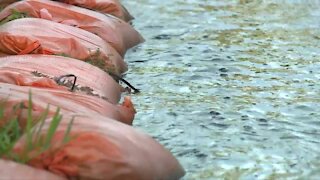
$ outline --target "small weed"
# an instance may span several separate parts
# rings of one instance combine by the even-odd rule
[[[53,117],[52,117],[50,125],[44,138],[41,133],[49,112],[49,104],[45,111],[41,114],[39,118],[35,119],[32,115],[32,98],[31,91],[29,94],[27,120],[26,126],[23,130],[19,123],[19,117],[15,116],[9,116],[9,120],[4,123],[0,122],[0,124],[4,124],[0,129],[0,157],[10,159],[20,163],[26,163],[32,158],[28,156],[31,152],[37,152],[36,155],[39,155],[50,148],[51,141],[62,119],[62,115],[60,114],[60,110],[58,107],[57,109]],[[12,151],[16,143],[23,135],[27,136],[25,146],[22,153],[17,154]],[[73,118],[69,124],[64,136],[63,143],[68,143],[70,140],[70,133],[73,122]],[[3,121],[5,114],[5,107],[7,100],[0,101],[0,121]],[[13,108],[13,114],[22,108],[24,107],[20,105]],[[35,121],[38,124],[35,127]]]
[[[85,59],[85,63],[86,62],[99,68],[108,73],[110,72],[115,74],[116,70],[114,66],[111,62],[107,64],[105,60],[101,58],[101,54],[100,49],[98,49],[92,53],[92,54],[89,58]]]
[[[16,10],[12,10],[12,11],[11,15],[10,15],[1,21],[0,20],[0,25],[2,25],[10,21],[17,19],[24,18],[28,17],[27,13],[20,12]]]

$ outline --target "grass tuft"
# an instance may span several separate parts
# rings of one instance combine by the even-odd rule
[[[0,100],[0,125],[3,125],[0,129],[0,157],[13,160],[20,163],[26,163],[36,156],[40,155],[51,147],[51,142],[54,135],[57,130],[60,123],[62,119],[62,115],[60,114],[60,110],[58,107],[57,109],[53,117],[52,117],[50,125],[43,138],[42,132],[45,122],[48,116],[50,106],[48,105],[45,111],[37,118],[32,116],[32,95],[30,90],[29,94],[27,120],[26,126],[23,130],[19,123],[19,116],[9,116],[9,119],[4,123],[5,113],[5,107],[7,100]],[[17,153],[13,152],[13,149],[16,143],[24,134],[26,138],[25,147],[23,148],[23,152]],[[63,142],[61,143],[68,143],[71,139],[70,134],[74,118],[72,118],[68,125],[67,129],[64,135]],[[22,103],[17,106],[13,107],[13,114],[25,108]],[[32,157],[28,156],[33,153]]]

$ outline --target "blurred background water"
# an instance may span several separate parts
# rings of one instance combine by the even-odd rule
[[[133,84],[142,89],[142,93],[132,96],[138,112],[135,121],[134,126],[151,135],[172,152],[179,160],[187,172],[185,179],[320,179],[320,82],[320,5],[320,1],[290,0],[140,0],[123,0],[124,4],[135,17],[134,26],[146,39],[145,43],[129,51],[125,58],[129,65],[129,71],[126,78]]]

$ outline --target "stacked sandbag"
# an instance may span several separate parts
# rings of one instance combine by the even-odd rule
[[[33,167],[17,163],[16,163],[12,161],[0,159],[0,173],[1,177],[0,179],[7,180],[17,180],[21,179],[44,180],[66,180],[68,179],[61,176],[56,175],[45,170],[38,169]]]
[[[110,14],[119,18],[127,22],[131,21],[133,18],[132,16],[127,10],[119,1],[120,0],[56,0],[58,1],[82,7],[100,12],[106,14]]]
[[[89,9],[105,14],[109,14],[119,18],[127,22],[132,21],[130,20],[134,19],[133,17],[128,11],[119,1],[120,0],[52,0],[54,1],[58,1],[69,4]],[[0,8],[3,8],[12,3],[16,2],[18,0],[1,0],[0,3]]]
[[[28,18],[24,18],[11,21],[0,26],[0,54],[5,55],[39,54],[62,55],[85,61],[99,67],[107,72],[111,72],[115,74],[120,75],[127,70],[127,66],[121,57],[114,48],[99,37],[82,29],[77,28],[42,19]],[[40,27],[46,27],[44,28],[38,28]]]
[[[33,157],[31,156],[37,152],[30,152],[31,160],[28,164],[41,169],[47,169],[56,174],[72,179],[131,180],[149,180],[153,179],[170,180],[175,180],[183,176],[184,171],[176,159],[162,146],[150,137],[135,130],[131,127],[108,118],[97,116],[75,115],[77,116],[64,116],[58,130],[55,134],[52,140],[51,147],[39,156]],[[71,118],[73,118],[73,128],[70,142],[65,145],[62,141]],[[15,152],[21,155],[25,148],[26,138],[22,137],[15,147]],[[41,133],[42,137],[46,135],[50,120],[47,120]]]
[[[138,132],[131,127],[124,124],[129,122],[120,123],[114,120],[128,120],[129,110],[134,110],[129,98],[121,107],[114,107],[115,105],[109,107],[97,98],[75,94],[66,90],[26,87],[8,84],[0,83],[0,99],[6,99],[5,119],[7,114],[12,114],[11,110],[13,106],[19,105],[23,107],[21,112],[17,112],[19,117],[21,127],[26,126],[26,122],[29,105],[28,92],[32,92],[32,111],[33,119],[38,119],[45,110],[48,102],[51,106],[45,124],[41,130],[41,135],[45,136],[51,123],[55,107],[60,107],[63,119],[51,142],[50,148],[40,154],[36,152],[31,152],[26,155],[30,158],[29,165],[37,168],[47,170],[62,177],[70,179],[131,179],[135,180],[162,179],[177,179],[183,175],[184,171],[176,159],[158,143],[148,136]],[[15,146],[14,152],[18,155],[25,156],[24,151],[26,141],[23,136]],[[70,141],[64,144],[62,141],[71,119],[73,122],[70,137]],[[118,110],[111,109],[118,108]],[[32,156],[35,154],[39,156]]]
[[[24,128],[28,117],[26,112],[28,108],[32,108],[33,114],[37,117],[41,115],[47,108],[48,104],[52,107],[48,114],[49,118],[53,116],[57,107],[61,109],[62,114],[74,113],[87,114],[91,114],[93,115],[98,114],[106,116],[122,122],[131,125],[135,114],[135,110],[130,98],[126,97],[121,105],[116,105],[109,102],[103,99],[94,96],[75,93],[71,92],[66,89],[58,89],[55,87],[49,88],[27,87],[15,85],[4,83],[0,83],[0,99],[6,99],[6,114],[13,114],[13,107],[21,104],[25,112],[18,112],[20,119],[20,124]],[[29,95],[32,91],[32,107],[29,107]],[[51,81],[50,83],[54,84],[54,81],[48,78],[43,77],[43,78],[47,86],[47,81]],[[5,114],[4,119],[4,123],[7,118]]]
[[[82,8],[75,6],[57,2],[45,0],[22,0],[24,1],[19,1],[8,6],[0,12],[0,22],[6,18],[16,11],[18,12],[27,14],[28,17],[40,18],[49,20],[83,29],[94,34],[95,34],[103,39],[116,49],[120,55],[124,56],[125,52],[130,48],[135,46],[140,43],[144,41],[144,40],[141,36],[132,26],[118,18],[111,15],[105,15],[88,9]]]
[[[77,78],[73,92],[81,93],[99,97],[108,101],[111,103],[115,104],[119,102],[121,94],[124,90],[118,83],[116,83],[112,77],[98,68],[87,63],[70,58],[60,56],[40,55],[21,55],[17,56],[9,56],[0,58],[0,82],[14,84],[22,86],[34,86],[51,88],[49,83],[46,87],[43,81],[45,80],[41,77],[46,77],[52,80],[59,80],[60,76],[61,88],[67,89],[71,89],[75,78],[70,77],[62,78],[65,75],[71,74]],[[55,81],[53,85],[57,85]]]
[[[136,89],[123,79],[123,73],[127,71],[127,65],[123,59],[127,50],[144,41],[140,34],[128,23],[133,18],[118,0],[24,0],[16,2],[12,0],[1,0],[0,7],[5,7],[0,13],[0,128],[5,129],[8,133],[18,132],[19,135],[11,146],[10,154],[2,154],[0,161],[0,177],[6,179],[18,179],[22,177],[33,179],[82,179],[147,180],[154,179],[173,180],[178,179],[186,173],[172,154],[154,139],[135,130],[132,125],[136,111],[130,97],[120,96],[128,88],[123,88],[118,81],[122,81],[134,90]],[[16,163],[12,161],[25,162],[28,166]],[[3,136],[7,144],[11,137]],[[16,127],[13,129],[7,131],[7,127]],[[50,125],[59,125],[57,129]],[[25,134],[20,137],[20,131]],[[9,173],[14,171],[18,173]]]

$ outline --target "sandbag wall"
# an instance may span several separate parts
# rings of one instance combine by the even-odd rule
[[[152,138],[136,130],[131,126],[136,112],[130,97],[126,95],[120,103],[122,93],[128,88],[120,85],[119,81],[128,68],[124,59],[126,51],[144,41],[143,37],[131,26],[130,22],[133,18],[124,6],[117,0],[23,0],[19,1],[11,0],[0,0],[0,7],[4,8],[0,12],[0,101],[5,103],[0,123],[0,129],[11,121],[13,116],[18,117],[18,123],[21,128],[28,126],[28,120],[31,112],[34,121],[40,117],[46,112],[46,120],[41,125],[42,129],[38,133],[40,137],[44,137],[48,134],[52,119],[55,115],[58,107],[63,118],[52,137],[50,147],[43,152],[33,151],[26,155],[31,158],[26,165],[20,164],[7,157],[0,157],[0,177],[7,179],[18,179],[22,177],[27,177],[31,179],[115,179],[124,180],[178,179],[184,175],[184,170],[170,152]],[[27,135],[23,135],[15,144],[13,150],[18,156],[27,156],[23,153],[27,145]],[[70,137],[68,143],[62,143],[66,131],[70,132]],[[38,122],[33,122],[35,127],[40,126]],[[32,104],[30,105],[30,93],[32,98]],[[70,131],[69,125],[72,120],[72,126]],[[14,110],[19,105],[19,111]]]

